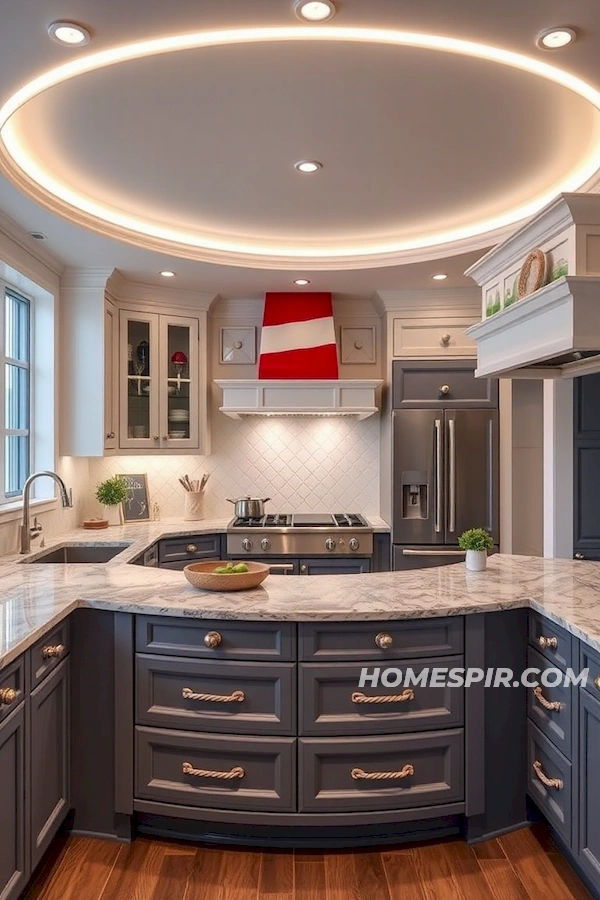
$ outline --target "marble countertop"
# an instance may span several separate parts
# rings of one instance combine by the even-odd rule
[[[252,591],[217,594],[192,588],[181,572],[126,564],[159,538],[179,534],[212,533],[226,529],[226,520],[204,520],[200,523],[162,522],[115,527],[99,533],[78,529],[60,536],[51,546],[59,547],[71,543],[127,543],[128,547],[106,564],[36,565],[22,562],[16,554],[0,561],[2,588],[0,600],[0,668],[5,666],[78,606],[139,613],[218,619],[313,621],[338,621],[404,619],[464,614],[530,606],[600,651],[600,563],[494,554],[483,573],[467,572],[463,562],[443,567],[364,575],[329,575],[305,577],[271,577]]]

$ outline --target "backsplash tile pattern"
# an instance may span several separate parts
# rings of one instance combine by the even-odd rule
[[[233,508],[226,499],[247,496],[270,498],[268,508],[272,511],[351,511],[371,515],[379,515],[379,417],[375,415],[362,421],[349,418],[251,418],[235,420],[213,411],[212,455],[208,456],[121,456],[89,459],[90,487],[86,515],[99,514],[99,508],[93,499],[93,489],[98,482],[116,473],[147,473],[151,503],[159,503],[161,518],[181,517],[183,513],[183,490],[176,477],[186,472],[191,478],[199,478],[204,471],[211,474],[206,490],[204,511],[207,517],[233,516]]]

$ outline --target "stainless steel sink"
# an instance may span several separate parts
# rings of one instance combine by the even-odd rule
[[[82,564],[89,563],[103,563],[107,562],[128,547],[130,543],[115,543],[99,545],[71,544],[49,549],[44,553],[39,553],[20,561],[28,564],[48,563],[55,563],[59,564],[72,563]]]

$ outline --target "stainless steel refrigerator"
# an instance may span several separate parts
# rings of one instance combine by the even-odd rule
[[[482,526],[490,531],[497,545],[499,537],[498,499],[498,409],[449,409],[439,407],[402,409],[393,411],[393,455],[392,459],[393,513],[392,523],[393,565],[394,570],[439,565],[460,561],[465,557],[457,546],[458,537],[465,529]]]

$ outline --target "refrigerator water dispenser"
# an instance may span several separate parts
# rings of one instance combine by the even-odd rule
[[[419,471],[402,471],[402,516],[406,519],[427,519],[428,515],[428,476],[427,472]]]

